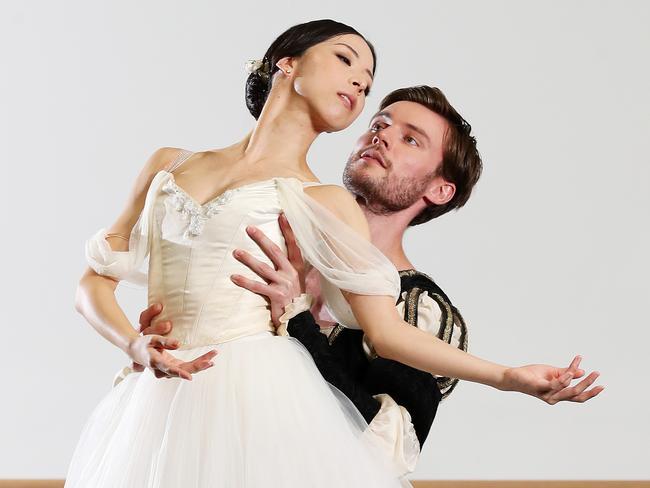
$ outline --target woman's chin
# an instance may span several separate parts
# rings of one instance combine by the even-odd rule
[[[324,117],[322,120],[324,130],[320,131],[329,133],[336,132],[343,130],[347,128],[353,123],[354,119],[348,116],[343,118],[339,113],[336,117]]]

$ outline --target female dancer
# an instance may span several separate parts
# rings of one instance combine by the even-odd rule
[[[332,21],[317,21],[293,27],[280,36],[267,51],[263,65],[248,79],[247,102],[258,122],[253,132],[237,143],[222,150],[193,154],[166,148],[156,152],[143,169],[126,209],[107,233],[103,228],[86,245],[90,268],[81,280],[77,301],[78,309],[103,336],[126,352],[134,362],[148,366],[144,373],[128,375],[97,407],[85,428],[71,464],[66,486],[121,487],[238,486],[400,486],[393,473],[387,472],[360,435],[365,424],[352,405],[330,389],[299,342],[275,335],[265,300],[239,288],[230,281],[231,274],[254,275],[233,257],[230,251],[241,247],[264,260],[244,230],[252,223],[282,245],[276,216],[283,210],[294,230],[306,259],[324,275],[326,297],[337,318],[348,325],[357,322],[366,330],[378,353],[433,373],[473,380],[543,396],[567,386],[575,367],[559,378],[547,378],[550,366],[509,370],[462,353],[400,321],[393,304],[399,290],[399,279],[392,264],[363,238],[368,229],[353,200],[339,188],[317,184],[304,158],[317,134],[345,129],[359,115],[374,75],[375,57],[371,45],[352,28]],[[167,304],[159,320],[174,319],[173,337],[139,336],[119,307],[113,294],[118,280],[143,281],[139,270],[148,256],[149,301]],[[159,383],[156,376],[175,376],[182,378]],[[212,364],[215,344],[219,349],[219,360]],[[182,161],[182,171],[173,172]]]

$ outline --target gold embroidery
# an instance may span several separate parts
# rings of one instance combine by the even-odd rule
[[[336,339],[339,334],[341,333],[344,328],[341,324],[335,324],[337,325],[333,328],[328,337],[328,344],[331,346]]]
[[[419,297],[422,291],[420,288],[415,287],[408,292],[406,300],[407,310],[407,321],[410,325],[417,326],[417,308]]]
[[[442,309],[444,306],[444,323],[445,324],[441,323],[438,333],[438,337],[442,340],[450,344],[453,331],[454,321],[453,312],[450,304],[440,295],[436,293],[432,293],[431,297]]]

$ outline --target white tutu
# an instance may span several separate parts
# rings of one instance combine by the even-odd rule
[[[390,470],[389,465],[360,435],[367,424],[350,401],[323,379],[305,348],[295,339],[263,333],[219,345],[214,366],[193,376],[193,382],[177,379],[158,379],[149,371],[130,374],[111,391],[96,408],[83,431],[68,472],[66,487],[154,488],[207,487],[213,488],[266,487],[394,487],[403,485]],[[189,360],[213,348],[204,346],[173,353],[179,357]]]
[[[273,178],[236,187],[201,205],[177,185],[171,172],[161,171],[155,175],[146,195],[143,210],[129,237],[129,251],[113,251],[101,230],[86,243],[87,262],[97,273],[121,280],[148,284],[148,303],[164,303],[164,310],[155,320],[173,320],[174,327],[170,335],[183,345],[174,355],[190,360],[214,348],[219,351],[214,366],[193,376],[193,380],[158,379],[149,371],[129,374],[102,400],[86,424],[69,467],[66,488],[186,488],[403,487],[393,464],[370,440],[374,435],[362,435],[367,425],[352,403],[324,380],[306,349],[296,339],[275,336],[266,299],[237,286],[229,279],[233,273],[259,279],[232,255],[233,248],[243,249],[269,265],[273,264],[244,231],[249,224],[257,226],[282,249],[286,248],[277,220],[283,210],[298,236],[303,254],[334,286],[324,287],[328,305],[341,317],[353,318],[338,288],[357,292],[397,297],[400,281],[394,266],[379,252],[306,195],[300,181],[293,178]],[[182,150],[174,168],[192,154]]]

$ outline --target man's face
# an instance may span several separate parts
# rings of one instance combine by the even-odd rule
[[[424,198],[435,201],[435,185],[445,183],[441,176],[435,176],[443,158],[443,141],[448,125],[445,119],[418,103],[405,101],[401,101],[392,104],[376,114],[370,122],[368,130],[359,138],[344,170],[344,185],[353,193],[365,199],[366,205],[373,213],[387,214],[405,209]]]

